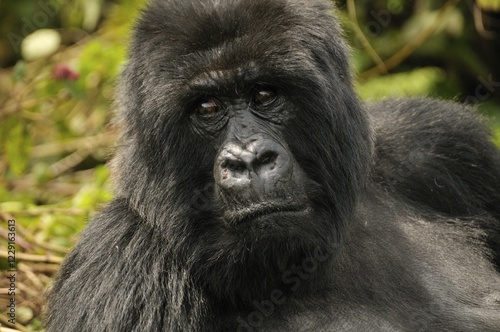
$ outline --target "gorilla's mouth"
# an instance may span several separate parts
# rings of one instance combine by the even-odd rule
[[[243,223],[263,217],[285,216],[302,215],[309,213],[311,209],[308,205],[295,203],[294,204],[274,203],[260,203],[236,210],[229,210],[224,212],[224,219],[231,223]]]

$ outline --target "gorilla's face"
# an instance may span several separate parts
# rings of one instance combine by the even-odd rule
[[[295,112],[286,95],[276,86],[262,84],[260,79],[253,79],[247,82],[242,78],[235,78],[239,85],[238,92],[234,88],[234,72],[230,70],[207,72],[196,78],[190,86],[200,93],[193,106],[193,112],[190,118],[193,131],[202,138],[212,138],[219,143],[215,155],[213,169],[213,177],[215,185],[215,200],[221,208],[224,221],[230,225],[249,223],[253,229],[267,229],[266,225],[280,224],[284,227],[284,220],[310,220],[311,207],[304,188],[307,179],[294,157],[283,134],[283,128],[289,124]],[[226,90],[223,81],[229,82]],[[252,72],[258,72],[258,68],[253,68]],[[215,87],[219,93],[213,93]]]

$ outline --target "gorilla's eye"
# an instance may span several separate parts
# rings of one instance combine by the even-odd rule
[[[207,98],[199,101],[196,107],[196,110],[198,114],[203,115],[211,115],[221,110],[222,106],[220,102],[217,100],[213,98]]]
[[[266,105],[267,105],[273,102],[277,99],[277,94],[274,88],[266,86],[257,86],[254,90],[253,92],[252,99],[253,104],[257,106]]]

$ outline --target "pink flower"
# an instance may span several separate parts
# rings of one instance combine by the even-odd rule
[[[65,80],[74,81],[78,80],[79,76],[79,74],[66,64],[57,64],[52,70],[52,75],[55,79],[60,80]]]

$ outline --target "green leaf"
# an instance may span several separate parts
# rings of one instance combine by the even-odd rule
[[[29,164],[29,154],[31,150],[32,144],[31,138],[28,131],[27,124],[23,122],[17,122],[8,132],[8,138],[6,141],[6,152],[9,168],[14,174],[18,176],[22,175],[27,168]]]

